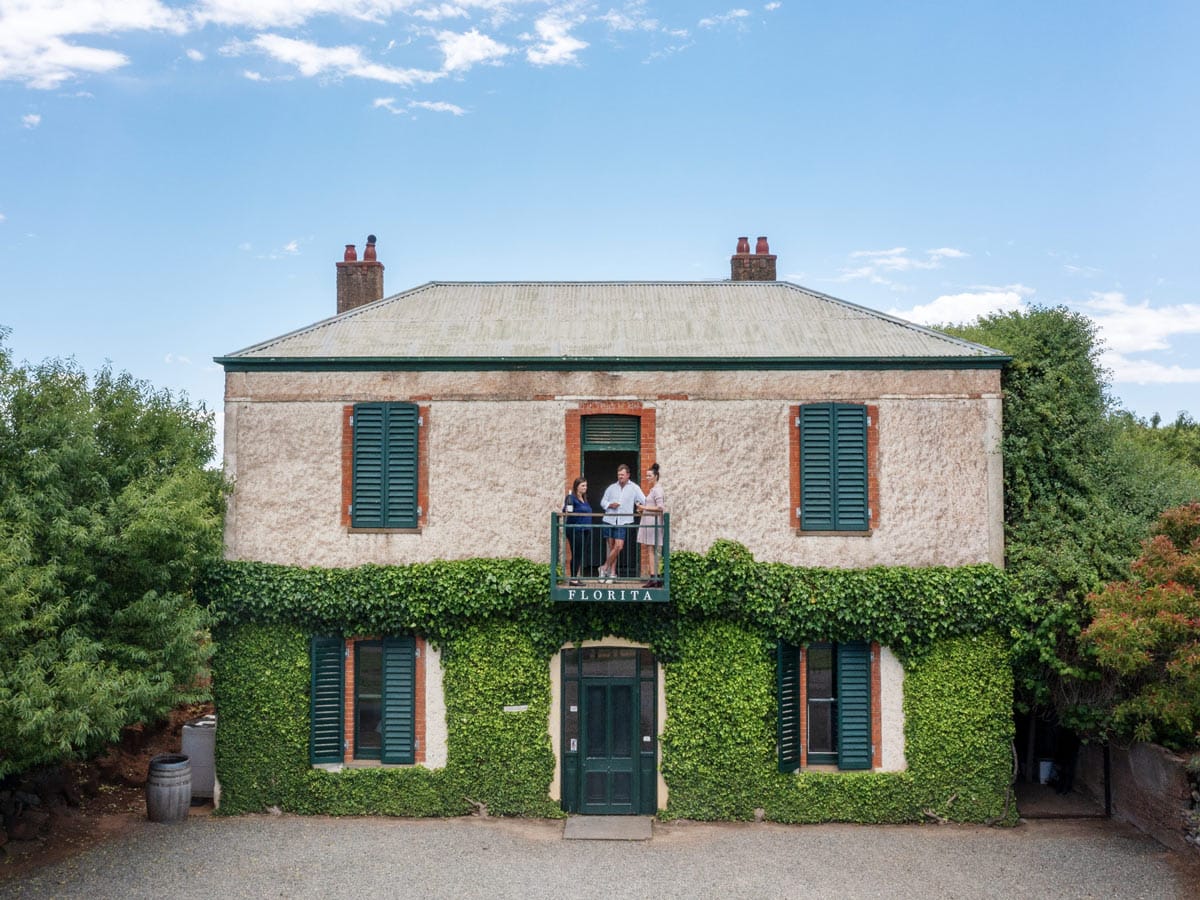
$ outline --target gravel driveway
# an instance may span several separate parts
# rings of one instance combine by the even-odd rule
[[[957,826],[784,826],[769,824],[655,824],[655,837],[647,842],[563,841],[561,821],[488,819],[406,820],[375,818],[344,819],[253,816],[227,819],[196,816],[177,826],[143,823],[125,836],[18,882],[0,882],[0,897],[173,898],[413,897],[420,898],[564,898],[830,897],[1200,898],[1200,874],[1151,839],[1110,821],[1036,821],[1010,829]]]

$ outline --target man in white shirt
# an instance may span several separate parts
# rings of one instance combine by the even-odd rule
[[[608,553],[605,561],[599,570],[599,575],[602,579],[610,581],[615,578],[618,558],[625,544],[627,533],[627,527],[633,524],[633,515],[636,504],[645,504],[645,497],[639,486],[630,480],[630,468],[625,464],[621,464],[617,471],[617,481],[609,486],[604,493],[601,504],[604,513],[603,520],[604,524],[603,531]]]

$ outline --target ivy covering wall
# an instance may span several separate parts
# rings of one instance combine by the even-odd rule
[[[548,732],[551,657],[564,643],[614,635],[649,644],[665,667],[668,717],[662,740],[662,771],[670,793],[665,815],[701,819],[750,819],[759,808],[776,821],[902,822],[933,815],[960,821],[1000,821],[1016,817],[1007,796],[1011,773],[1012,677],[1005,643],[1011,607],[1006,576],[990,565],[945,568],[812,569],[757,563],[741,545],[721,540],[706,554],[672,554],[672,602],[660,605],[553,604],[548,597],[546,567],[526,560],[482,560],[344,569],[309,569],[244,562],[221,563],[209,576],[206,594],[220,617],[213,687],[219,715],[217,758],[224,814],[276,807],[297,813],[458,815],[484,804],[491,814],[560,815],[548,792],[555,765]],[[333,774],[308,763],[309,634],[379,635],[411,632],[423,635],[442,651],[448,734],[448,763],[443,770],[418,767],[349,769]],[[818,639],[876,641],[891,648],[905,665],[906,773],[778,773],[775,758],[774,645],[779,637],[797,644]],[[529,705],[525,713],[504,714],[503,705]]]

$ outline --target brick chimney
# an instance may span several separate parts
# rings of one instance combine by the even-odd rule
[[[777,280],[776,256],[770,253],[767,237],[758,236],[754,254],[750,254],[748,237],[743,236],[738,238],[736,253],[731,258],[731,280],[736,282],[745,281],[758,281],[773,282]]]
[[[362,261],[358,260],[355,245],[349,244],[345,245],[344,261],[337,263],[337,314],[380,300],[384,295],[383,278],[384,266],[376,259],[376,235],[368,235]]]

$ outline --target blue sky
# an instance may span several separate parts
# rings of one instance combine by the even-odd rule
[[[91,371],[105,362],[220,409],[223,381],[211,358],[333,314],[335,265],[344,245],[377,233],[389,294],[432,279],[726,279],[738,235],[768,235],[783,279],[920,322],[966,321],[991,310],[1063,304],[1091,315],[1100,327],[1117,400],[1140,415],[1200,414],[1200,228],[1199,3],[916,3],[542,2],[538,0],[193,0],[0,0],[0,323],[18,360],[72,355]]]

